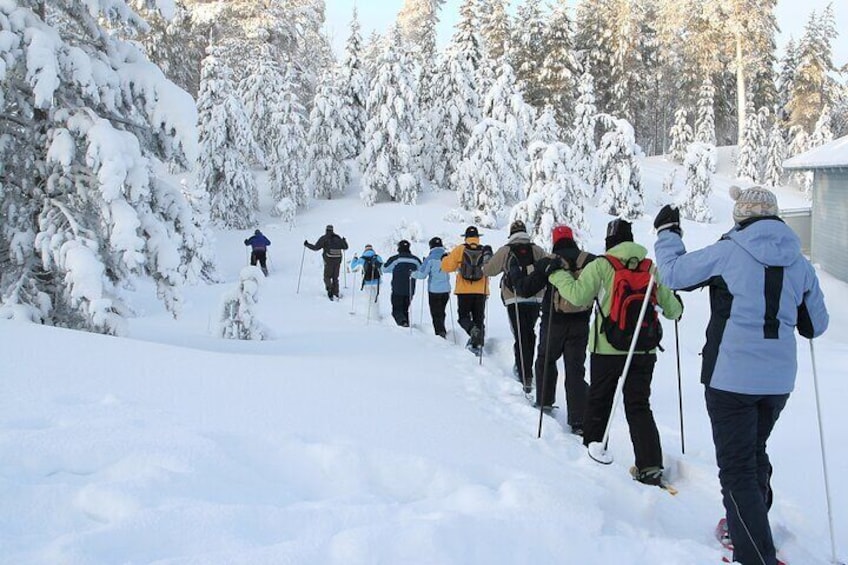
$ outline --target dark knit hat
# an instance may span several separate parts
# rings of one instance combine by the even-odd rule
[[[573,240],[573,232],[571,228],[567,226],[563,225],[559,225],[554,227],[552,231],[552,244],[555,245],[562,239],[569,239]]]
[[[475,226],[468,226],[463,235],[466,238],[476,237],[480,237],[480,235],[477,227]]]
[[[606,250],[608,250],[625,241],[633,242],[632,226],[630,222],[621,218],[616,218],[608,223],[605,241]]]
[[[516,220],[511,223],[509,231],[510,236],[518,232],[527,232],[526,226],[524,222],[520,220]]]
[[[747,219],[759,217],[776,216],[779,214],[777,199],[774,193],[767,189],[759,186],[755,186],[744,190],[737,186],[731,186],[729,190],[731,198],[735,201],[733,212],[733,219],[737,224]]]
[[[436,236],[436,237],[431,238],[429,241],[429,247],[432,249],[438,247],[443,247],[443,243],[441,238]]]
[[[326,227],[326,232],[333,232],[334,228],[333,229],[333,225],[328,224]]]
[[[400,240],[397,245],[397,248],[399,252],[409,252],[410,250],[410,243],[409,241],[404,239],[405,240]]]

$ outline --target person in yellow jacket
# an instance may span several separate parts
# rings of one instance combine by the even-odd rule
[[[447,273],[457,272],[454,292],[457,297],[458,311],[458,324],[470,335],[466,347],[478,356],[482,353],[485,331],[485,308],[489,290],[488,277],[483,274],[483,266],[492,256],[491,246],[480,246],[480,233],[476,226],[469,226],[463,235],[465,239],[464,243],[455,247],[441,261],[442,270]]]
[[[610,344],[605,334],[603,320],[610,316],[611,292],[615,271],[612,262],[604,258],[611,257],[627,263],[631,258],[641,262],[647,256],[647,248],[633,242],[631,223],[617,218],[607,225],[606,254],[587,264],[577,279],[555,262],[550,263],[548,280],[566,300],[576,306],[589,305],[600,296],[600,312],[596,311],[589,342],[590,360],[590,383],[584,417],[583,445],[602,441],[611,410],[618,381],[622,374],[628,351],[617,349]],[[651,382],[656,358],[655,350],[637,351],[633,356],[623,389],[624,407],[635,455],[636,479],[646,484],[659,485],[662,479],[663,461],[659,435],[650,405]],[[665,319],[676,320],[682,315],[683,305],[672,291],[657,281],[656,299]]]

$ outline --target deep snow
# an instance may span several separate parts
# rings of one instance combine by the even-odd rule
[[[322,291],[320,254],[302,250],[303,239],[315,240],[330,222],[351,243],[350,255],[370,242],[385,259],[394,253],[394,233],[405,220],[407,235],[419,233],[412,250],[423,256],[428,238],[439,234],[449,246],[459,242],[465,224],[442,220],[455,205],[455,193],[422,193],[417,207],[386,203],[363,207],[355,183],[343,199],[313,202],[292,228],[266,216],[260,227],[271,240],[271,274],[261,287],[256,316],[273,332],[271,341],[230,342],[211,335],[220,296],[233,287],[248,256],[242,242],[248,232],[217,232],[221,284],[188,288],[182,317],[174,322],[158,302],[150,284],[140,283],[131,297],[139,316],[130,321],[129,338],[114,338],[2,320],[0,327],[0,563],[182,563],[424,563],[705,564],[721,562],[712,529],[722,512],[710,433],[697,374],[708,308],[706,292],[684,295],[686,310],[680,325],[686,453],[681,454],[673,325],[666,322],[666,352],[659,356],[652,396],[670,478],[681,492],[675,497],[629,479],[632,452],[622,411],[618,410],[610,440],[615,463],[607,468],[590,461],[577,438],[567,433],[561,378],[557,413],[545,417],[542,439],[535,439],[538,417],[511,376],[511,335],[496,289],[488,308],[489,339],[482,365],[462,347],[465,335],[436,338],[418,299],[413,303],[413,330],[397,328],[389,316],[378,322],[350,312],[353,276],[348,273],[342,302],[331,303]],[[771,516],[778,547],[792,565],[827,563],[830,552],[809,344],[799,339],[798,385],[770,441],[776,500]],[[848,554],[848,471],[845,361],[848,357],[846,285],[820,272],[831,316],[831,330],[815,343],[839,558]],[[659,189],[671,166],[660,158],[642,163],[647,215],[634,226],[637,240],[652,248],[651,222],[658,206],[673,199]],[[718,178],[712,202],[717,224],[683,224],[689,248],[705,246],[731,226],[728,181]],[[586,247],[599,253],[607,216],[587,208]],[[505,229],[484,231],[483,241],[497,247],[507,240]],[[388,313],[389,284],[379,296]],[[782,190],[781,205],[797,198]],[[300,293],[295,293],[303,257]]]

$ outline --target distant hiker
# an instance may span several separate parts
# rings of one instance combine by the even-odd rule
[[[446,307],[449,301],[449,295],[451,288],[449,275],[441,267],[441,260],[447,254],[440,237],[434,237],[429,240],[430,252],[421,265],[412,275],[416,279],[428,278],[428,292],[429,306],[435,334],[443,338],[446,337],[445,321],[446,317]]]
[[[415,290],[414,281],[409,276],[419,268],[421,261],[410,250],[410,242],[402,239],[397,245],[398,253],[389,258],[383,266],[383,273],[392,273],[391,293],[392,315],[397,324],[404,327],[410,327],[409,309]]]
[[[308,240],[304,240],[304,246],[314,251],[322,250],[322,255],[324,262],[324,270],[323,277],[326,291],[329,299],[339,298],[339,277],[340,267],[343,256],[343,250],[348,250],[348,244],[346,239],[335,233],[332,225],[327,225],[326,230],[324,235],[320,236],[314,245],[309,243]]]
[[[269,239],[258,229],[256,229],[253,236],[244,240],[244,246],[251,246],[250,265],[255,266],[258,262],[264,275],[268,276],[268,271],[266,263],[267,257],[267,248],[271,243]]]
[[[441,267],[444,272],[457,272],[454,292],[457,296],[458,314],[458,323],[470,336],[466,347],[477,355],[481,355],[485,333],[485,306],[489,291],[488,277],[483,274],[483,264],[492,257],[491,246],[480,246],[480,235],[476,226],[468,226],[463,236],[466,242],[457,246],[441,260]]]
[[[383,262],[382,258],[374,251],[370,244],[365,246],[364,250],[361,256],[355,256],[350,263],[350,269],[355,272],[362,271],[362,281],[360,287],[362,297],[360,300],[369,319],[374,319],[378,320],[382,318],[379,300]]]
[[[598,307],[590,337],[591,364],[590,369],[590,382],[584,418],[584,445],[603,440],[618,381],[622,374],[632,336],[636,329],[641,300],[632,300],[636,310],[627,307],[632,296],[622,296],[626,280],[638,278],[644,296],[647,283],[645,275],[653,268],[644,247],[633,242],[631,223],[617,218],[607,225],[606,254],[586,265],[576,280],[568,270],[558,269],[557,260],[551,263],[549,281],[564,299],[576,306],[591,305],[594,300]],[[663,461],[659,435],[650,406],[650,393],[653,371],[656,360],[655,348],[662,333],[653,305],[658,304],[666,318],[674,320],[682,314],[682,304],[669,289],[658,282],[650,294],[651,303],[639,332],[639,340],[623,385],[624,408],[635,455],[636,479],[647,484],[658,485],[662,482]]]
[[[717,242],[699,250],[688,252],[683,242],[678,209],[666,206],[661,209],[654,223],[658,236],[655,246],[659,270],[669,287],[688,291],[706,286],[710,289],[711,317],[708,324],[702,360],[701,381],[705,386],[705,402],[711,423],[728,530],[733,546],[733,560],[744,564],[778,562],[767,515],[773,499],[769,481],[773,471],[766,449],[768,438],[794,387],[797,369],[796,331],[809,340],[820,335],[828,328],[829,318],[814,266],[802,255],[799,237],[778,216],[778,202],[773,192],[758,186],[743,190],[732,186],[734,227]]]
[[[553,286],[548,284],[548,276],[552,259],[559,258],[566,263],[570,276],[578,278],[584,267],[594,260],[595,256],[580,249],[574,239],[572,228],[560,224],[552,229],[553,254],[537,261],[533,272],[526,276],[517,269],[512,271],[512,276],[517,294],[532,295],[540,289],[546,289],[542,305],[537,358],[535,363],[536,387],[536,407],[552,408],[555,402],[558,376],[556,363],[562,356],[565,368],[564,386],[567,409],[567,422],[573,434],[582,435],[588,385],[585,380],[585,365],[592,305],[576,306],[565,300]],[[559,260],[554,267],[559,268]]]
[[[536,342],[536,334],[535,327],[539,317],[539,311],[544,291],[544,286],[530,296],[523,296],[516,294],[510,274],[514,268],[524,276],[533,272],[535,262],[546,255],[545,250],[531,242],[524,221],[516,220],[510,226],[508,243],[496,251],[490,260],[483,266],[483,273],[490,277],[503,273],[500,282],[501,299],[506,308],[514,340],[514,375],[522,383],[524,392],[528,394],[532,391],[533,375],[533,359]]]

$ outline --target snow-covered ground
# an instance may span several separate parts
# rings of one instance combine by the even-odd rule
[[[682,455],[673,326],[666,324],[666,352],[659,357],[652,397],[670,478],[681,492],[675,497],[629,479],[632,452],[622,412],[618,411],[609,444],[615,463],[607,468],[589,460],[578,438],[567,433],[564,407],[544,419],[543,437],[536,439],[538,417],[511,376],[511,339],[505,312],[496,292],[488,307],[489,339],[482,365],[462,347],[466,337],[450,330],[446,341],[434,336],[427,311],[415,299],[412,330],[397,328],[390,317],[368,322],[360,311],[351,316],[351,298],[359,289],[348,273],[341,303],[328,302],[322,287],[320,254],[302,250],[303,239],[316,240],[329,222],[351,243],[351,254],[370,242],[385,259],[395,252],[393,233],[419,234],[412,251],[424,255],[428,238],[438,234],[449,244],[458,243],[466,224],[443,221],[448,210],[456,207],[454,193],[423,193],[416,207],[385,203],[365,209],[353,185],[344,199],[314,202],[292,229],[265,216],[261,228],[271,240],[270,276],[262,286],[257,314],[274,336],[263,342],[225,341],[210,334],[220,297],[233,286],[247,258],[243,233],[218,232],[221,285],[186,288],[184,314],[174,322],[155,299],[153,287],[140,283],[132,300],[138,311],[126,339],[4,321],[0,323],[0,561],[11,564],[167,563],[430,564],[554,563],[573,564],[707,564],[721,562],[712,530],[722,511],[711,438],[697,374],[709,305],[706,291],[684,296],[686,308],[680,331],[686,455]],[[793,565],[827,563],[830,549],[809,343],[800,340],[798,384],[771,440],[776,500],[771,516],[780,553]],[[832,327],[815,345],[839,558],[848,555],[848,417],[842,411],[848,391],[843,364],[848,357],[848,287],[822,273]],[[671,166],[658,157],[643,162],[647,215],[635,225],[636,239],[652,247],[651,220],[660,205],[675,198],[659,190]],[[718,178],[712,202],[718,224],[684,224],[686,244],[694,249],[712,242],[730,226],[729,182]],[[600,253],[607,215],[587,209],[586,247]],[[482,240],[496,247],[506,242],[505,230],[487,230]],[[379,297],[388,313],[388,284]]]

